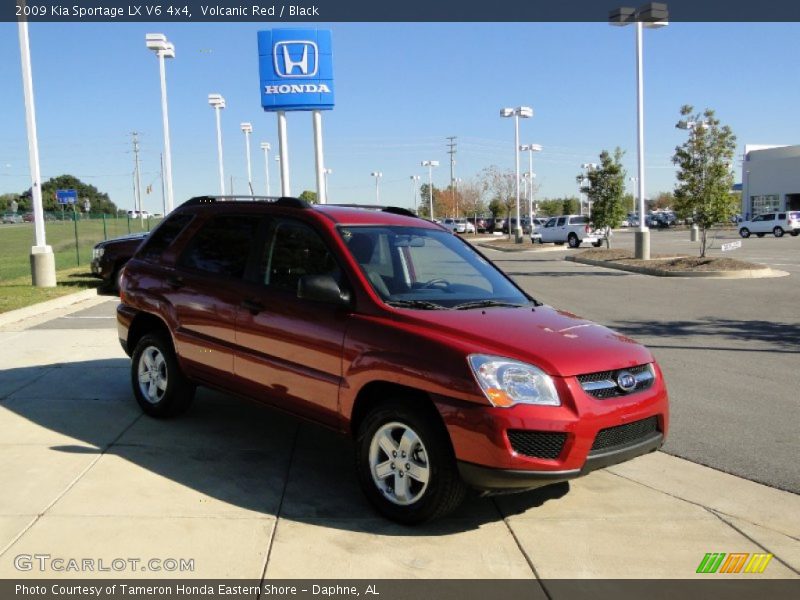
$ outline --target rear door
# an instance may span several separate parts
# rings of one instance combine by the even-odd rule
[[[338,419],[338,394],[342,379],[342,348],[350,309],[336,305],[297,298],[298,280],[304,275],[332,274],[342,285],[346,285],[337,261],[321,235],[308,224],[291,218],[277,218],[270,222],[265,242],[258,252],[257,267],[247,288],[247,294],[236,312],[236,354],[234,358],[234,368],[238,381],[246,386],[250,394],[294,412],[336,426]]]

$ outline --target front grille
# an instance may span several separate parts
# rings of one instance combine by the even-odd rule
[[[652,386],[655,379],[654,371],[649,363],[625,369],[598,372],[576,376],[578,381],[585,392],[595,398],[602,399],[617,397],[645,390]],[[617,384],[617,377],[621,371],[628,371],[636,380],[636,386],[629,392],[623,391]]]
[[[598,452],[625,446],[632,445],[644,439],[649,437],[654,433],[658,431],[658,418],[655,416],[649,418],[618,426],[602,429],[597,435],[589,454],[591,455]]]
[[[523,455],[536,458],[555,459],[560,455],[566,440],[567,434],[562,432],[549,432],[522,430],[507,430],[508,437],[514,451]]]

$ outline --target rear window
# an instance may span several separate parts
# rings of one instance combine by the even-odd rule
[[[155,261],[159,260],[162,254],[172,243],[185,228],[192,219],[194,215],[186,214],[178,214],[169,217],[157,227],[150,236],[140,252],[140,257],[146,260]]]
[[[788,213],[790,219],[796,220],[800,220],[800,212],[792,212]]]
[[[573,225],[583,225],[588,224],[588,217],[584,216],[577,216],[575,217],[571,217],[570,220],[570,224]]]

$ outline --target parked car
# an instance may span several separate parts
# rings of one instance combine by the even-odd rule
[[[502,233],[509,234],[509,225],[511,228],[512,233],[516,231],[517,227],[516,225],[517,221],[515,217],[512,217],[504,222],[501,229]],[[522,217],[520,220],[523,235],[529,235],[531,230],[530,220],[526,217]]]
[[[23,218],[19,215],[15,213],[8,212],[3,214],[2,219],[2,224],[17,224],[23,222]]]
[[[151,216],[149,212],[145,210],[140,211],[136,210],[127,210],[127,214],[129,218],[142,218],[146,219]]]
[[[455,229],[456,233],[463,234],[475,233],[475,228],[474,224],[465,219],[458,219],[456,222],[456,227]]]
[[[548,219],[540,217],[536,217],[532,219],[530,231],[529,233],[532,243],[536,243],[541,241],[541,231]]]
[[[487,224],[488,218],[484,217],[468,217],[468,221],[473,224],[476,229],[478,233],[487,233]]]
[[[763,237],[766,233],[771,233],[776,237],[782,237],[786,232],[796,237],[800,232],[800,211],[786,211],[784,212],[772,212],[759,215],[749,220],[742,221],[739,226],[739,233],[741,237],[748,238],[751,234],[755,234],[759,237]]]
[[[502,217],[491,218],[491,228],[488,230],[493,233],[497,232],[501,232],[505,229],[507,234],[506,219]]]
[[[143,412],[155,417],[175,416],[188,408],[199,384],[250,397],[353,436],[357,476],[366,498],[386,517],[410,525],[446,515],[460,504],[469,486],[484,491],[526,490],[565,480],[659,449],[668,431],[668,397],[662,374],[650,351],[626,337],[571,314],[542,304],[523,290],[468,243],[402,208],[369,209],[309,204],[293,197],[269,201],[207,197],[191,199],[172,212],[147,238],[123,271],[117,317],[121,346],[131,356],[132,391]]]
[[[142,232],[102,241],[94,246],[92,255],[91,268],[92,275],[102,279],[106,287],[113,290],[118,290],[122,269],[126,264],[147,236],[148,232]]]
[[[456,232],[457,224],[456,219],[452,218],[445,218],[441,223],[443,227],[454,233]]]
[[[550,218],[541,229],[541,235],[539,239],[540,243],[551,243],[562,244],[566,243],[572,248],[577,248],[583,243],[590,243],[597,247],[602,246],[602,237],[594,231],[587,216],[583,215],[563,215]]]

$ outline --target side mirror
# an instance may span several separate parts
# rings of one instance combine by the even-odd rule
[[[297,294],[298,298],[338,305],[346,305],[350,303],[350,294],[347,290],[342,290],[333,276],[325,274],[326,275],[306,275],[299,278],[298,283]]]

